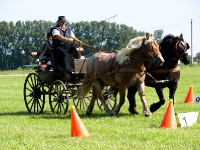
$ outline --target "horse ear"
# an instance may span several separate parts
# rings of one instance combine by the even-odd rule
[[[183,34],[181,33],[180,37],[184,42],[183,35]]]
[[[183,40],[183,37],[182,32],[180,36]]]

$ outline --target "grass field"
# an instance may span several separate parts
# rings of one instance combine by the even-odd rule
[[[58,150],[90,150],[94,149],[105,150],[109,150],[113,149],[118,150],[159,150],[163,149],[184,150],[196,150],[200,149],[200,122],[199,115],[197,122],[193,126],[181,127],[177,116],[176,121],[179,126],[178,129],[164,129],[159,127],[161,123],[166,110],[168,106],[168,89],[163,90],[167,101],[159,110],[155,112],[151,118],[147,118],[141,113],[142,109],[142,105],[137,94],[137,109],[140,113],[139,115],[133,116],[128,113],[128,104],[127,99],[118,116],[106,117],[105,112],[100,111],[96,103],[92,116],[86,116],[84,111],[77,111],[81,119],[91,136],[86,138],[74,138],[70,137],[71,124],[70,119],[70,111],[65,115],[55,115],[51,113],[48,102],[48,98],[47,96],[44,112],[39,115],[29,114],[26,109],[23,98],[23,87],[24,81],[28,73],[35,71],[30,70],[17,70],[15,71],[4,71],[0,72],[0,120],[0,150],[7,150],[15,149],[24,150],[45,150],[49,149]],[[200,104],[196,103],[190,104],[185,104],[184,101],[191,84],[193,87],[194,95],[200,95],[200,65],[189,65],[187,66],[181,65],[181,77],[175,97],[175,104],[174,108],[176,113],[193,112],[193,111],[198,112],[200,109]],[[148,106],[154,102],[158,101],[158,98],[153,88],[146,87],[146,94]],[[70,100],[70,106],[74,105]]]

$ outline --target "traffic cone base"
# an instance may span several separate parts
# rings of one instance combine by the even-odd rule
[[[193,103],[194,99],[193,86],[191,85],[187,95],[185,99],[184,103]]]
[[[82,122],[80,118],[75,110],[75,109],[72,105],[71,110],[71,137],[86,137],[90,136],[90,135]]]
[[[164,116],[162,122],[160,126],[162,128],[166,128],[175,129],[177,128],[177,124],[176,120],[175,115],[173,104],[173,100],[170,99],[168,107]]]

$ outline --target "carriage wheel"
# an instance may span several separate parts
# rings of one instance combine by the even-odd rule
[[[69,103],[67,94],[67,90],[65,85],[62,81],[58,80],[54,81],[50,86],[49,91],[49,102],[50,108],[52,112],[52,113],[57,114],[66,114],[68,109]]]
[[[35,73],[31,73],[26,77],[24,85],[24,91],[23,89],[24,95],[24,101],[27,109],[29,113],[32,113],[37,114],[42,113],[44,108],[45,102],[45,96],[44,85],[43,87],[42,82],[38,75]]]
[[[105,86],[102,92],[103,96],[104,96],[105,102],[107,105],[111,110],[115,107],[117,99],[117,94],[115,97],[114,94],[115,90],[112,90],[113,87]],[[104,109],[104,107],[100,99],[98,98],[97,97],[97,102],[99,109],[103,111]]]
[[[79,99],[77,96],[77,91],[78,87],[75,87],[73,93],[74,91],[73,95],[72,100],[73,98],[73,103],[76,109],[79,110],[86,110],[91,100],[92,96],[92,91],[91,89],[90,93],[87,94],[84,99]]]

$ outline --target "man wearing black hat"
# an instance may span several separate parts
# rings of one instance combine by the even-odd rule
[[[54,50],[53,49],[54,63],[54,68],[55,72],[62,73],[62,74],[65,78],[69,79],[73,68],[73,58],[77,58],[76,59],[80,58],[80,56],[78,52],[75,47],[72,46],[71,42],[75,42],[76,43],[81,44],[81,40],[80,42],[75,36],[70,27],[66,26],[66,21],[65,16],[59,16],[58,18],[57,25],[52,28],[51,29],[51,33],[53,37],[53,41],[52,42]]]

